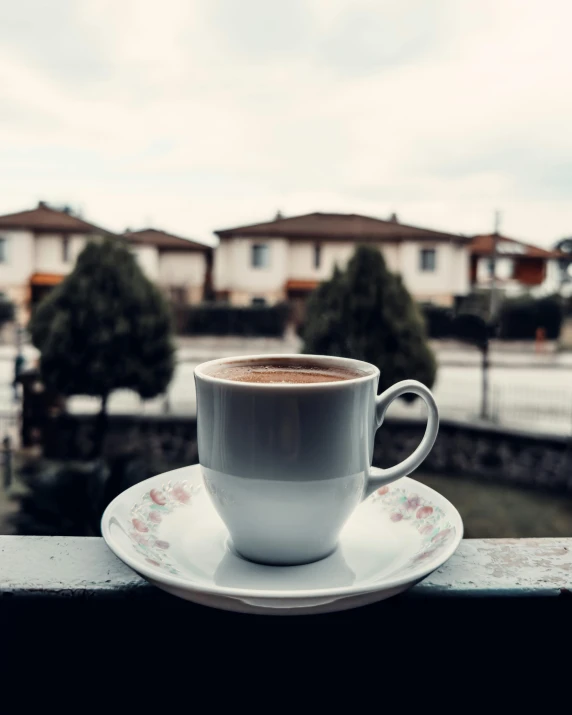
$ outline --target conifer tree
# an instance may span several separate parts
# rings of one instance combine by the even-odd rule
[[[424,323],[420,311],[399,276],[389,271],[379,250],[364,246],[358,248],[343,273],[336,268],[332,279],[321,284],[309,299],[302,333],[305,354],[321,354],[342,356],[367,361],[377,366],[381,373],[379,386],[380,392],[402,379],[415,379],[430,387],[434,384],[437,363],[427,342]]]
[[[42,301],[35,311],[30,326],[33,344],[41,351],[40,368],[45,386],[64,396],[81,395],[97,396],[102,400],[94,442],[94,456],[100,456],[107,425],[107,401],[114,389],[129,388],[147,400],[165,391],[172,377],[174,368],[174,351],[169,310],[158,288],[144,275],[131,252],[121,240],[108,238],[102,241],[90,241],[79,256],[73,272]]]

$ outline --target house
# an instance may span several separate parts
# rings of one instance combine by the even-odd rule
[[[299,304],[320,282],[331,277],[335,265],[343,268],[360,243],[378,247],[385,259],[389,269],[401,275],[407,288],[417,300],[447,306],[453,305],[456,297],[466,295],[469,290],[469,237],[400,224],[395,215],[387,220],[352,214],[312,213],[283,219],[280,213],[273,221],[215,231],[220,242],[215,254],[214,285],[217,298],[238,305],[273,303],[286,300]]]
[[[488,289],[492,287],[494,269],[494,285],[508,296],[515,296],[523,293],[544,294],[557,291],[559,287],[559,260],[565,255],[557,250],[546,250],[521,241],[497,234],[475,235],[469,244],[470,260],[470,281],[472,289]]]
[[[73,215],[68,209],[58,210],[41,201],[36,208],[0,217],[0,290],[16,305],[16,319],[21,323],[27,322],[32,307],[73,269],[76,259],[88,240],[109,235],[121,241],[119,236]],[[146,274],[162,286],[171,299],[179,303],[200,301],[210,281],[210,268],[212,261],[212,248],[153,228],[128,233],[124,235]]]
[[[71,214],[70,209],[58,210],[51,208],[44,202],[40,202],[36,208],[0,217],[0,290],[15,304],[17,321],[26,322],[29,316],[30,307],[36,303],[54,286],[58,284],[73,267],[77,257],[88,239],[98,236],[111,235],[108,231]]]
[[[132,247],[145,273],[163,289],[172,303],[179,305],[198,303],[210,289],[212,272],[212,248],[203,244],[156,229],[149,228],[136,231],[128,231],[123,235]]]

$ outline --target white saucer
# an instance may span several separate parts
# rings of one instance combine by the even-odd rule
[[[233,552],[226,528],[212,506],[203,484],[200,465],[195,465],[153,477],[126,490],[107,507],[102,520],[102,534],[108,545],[119,558],[153,584],[186,600],[231,611],[272,614],[315,613],[343,610],[385,599],[405,590],[442,565],[455,551],[462,537],[463,527],[459,513],[445,498],[425,485],[406,477],[378,490],[359,506],[343,529],[338,549],[326,559],[307,565],[287,567],[266,566],[248,562]]]

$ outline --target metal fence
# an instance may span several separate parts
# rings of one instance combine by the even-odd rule
[[[572,434],[572,387],[563,386],[561,389],[506,385],[500,382],[491,384],[489,396],[489,412],[487,421],[494,425],[518,428],[541,433],[567,436]],[[439,386],[434,390],[440,413],[444,417],[469,421],[480,420],[480,390],[474,384],[460,381]],[[410,405],[397,401],[390,408],[387,414],[402,417],[422,417],[426,411],[422,401],[418,400]]]
[[[494,384],[491,389],[490,410],[490,420],[497,424],[520,424],[528,426],[532,429],[563,434],[572,434],[572,389],[565,387],[561,389],[546,389],[530,386],[518,389],[512,386]]]

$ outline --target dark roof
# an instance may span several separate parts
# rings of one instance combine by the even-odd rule
[[[497,256],[540,258],[549,259],[566,257],[566,254],[556,250],[547,250],[499,234],[497,237]],[[471,254],[477,256],[489,256],[493,254],[494,246],[495,234],[480,235],[473,236],[470,243],[469,248]]]
[[[40,202],[37,208],[12,214],[0,216],[0,229],[24,229],[43,232],[52,231],[71,233],[93,233],[108,234],[112,232],[87,222],[65,211],[57,210],[49,207],[44,202]]]
[[[465,243],[469,241],[469,237],[400,224],[393,216],[391,221],[353,214],[336,214],[312,213],[305,215],[288,218],[279,218],[269,222],[215,231],[220,239],[244,236],[249,237],[304,239],[401,242],[405,240],[430,241],[443,241]]]
[[[207,251],[211,249],[210,246],[168,233],[157,229],[148,228],[137,231],[126,231],[124,235],[129,242],[137,244],[153,245],[160,249],[199,251]]]

